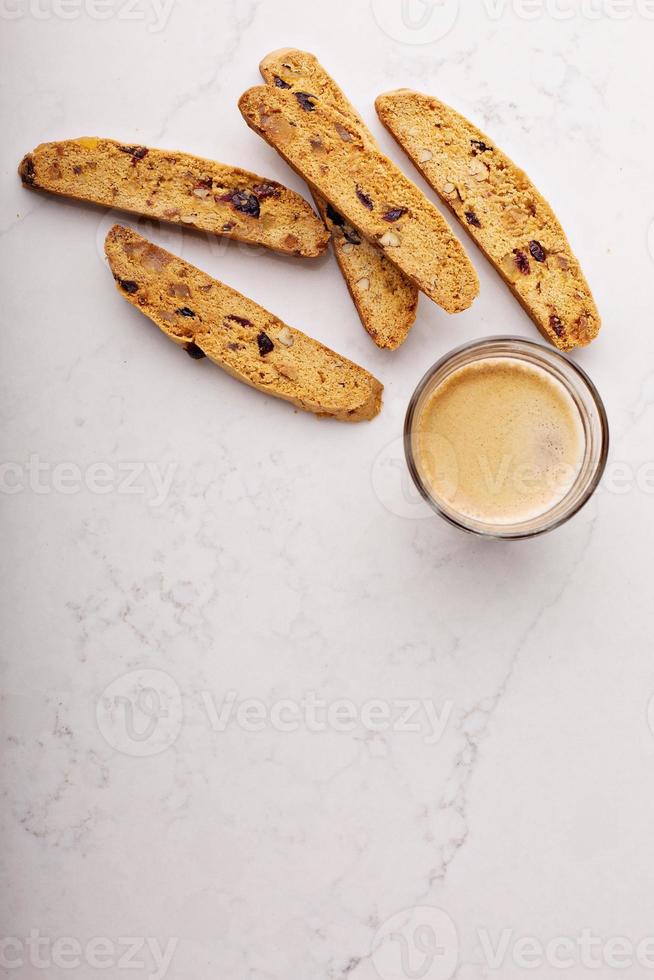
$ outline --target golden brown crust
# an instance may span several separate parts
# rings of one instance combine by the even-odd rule
[[[427,295],[449,312],[458,312],[469,307],[478,293],[479,286],[476,274],[462,247],[439,212],[390,160],[370,144],[364,131],[350,123],[340,112],[319,99],[299,92],[261,86],[248,90],[239,101],[239,107],[248,125],[274,147],[292,167],[365,237],[380,247],[386,256]]]
[[[206,356],[234,377],[257,389],[315,414],[350,422],[373,419],[381,408],[382,385],[369,372],[296,329],[290,327],[251,300],[129,229],[116,224],[107,234],[105,249],[116,284],[123,297],[156,323],[167,336],[195,357]]]
[[[363,325],[377,346],[387,349],[395,349],[404,342],[415,320],[418,297],[417,287],[385,256],[381,249],[366,240],[334,210],[322,196],[314,192],[314,199],[319,212],[331,235],[334,252],[340,269]],[[313,54],[292,48],[286,48],[268,54],[260,63],[261,74],[268,85],[286,90],[315,93],[340,112],[376,145],[374,138],[342,91]]]
[[[91,137],[42,144],[24,158],[19,167],[19,173],[25,185],[58,194],[267,247],[286,254],[315,257],[326,249],[328,236],[309,204],[300,195],[277,182],[244,170],[179,152],[122,144],[113,140]]]
[[[565,351],[590,343],[599,332],[601,321],[591,291],[563,230],[551,207],[520,168],[496,146],[495,142],[453,109],[433,97],[404,89],[379,96],[375,105],[380,119],[494,266],[543,335],[556,347]]]

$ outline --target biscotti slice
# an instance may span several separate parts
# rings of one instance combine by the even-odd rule
[[[492,140],[457,112],[435,98],[408,90],[400,90],[381,95],[375,102],[379,118],[408,154],[425,178],[454,213],[500,274],[543,335],[556,347],[564,351],[590,343],[598,333],[601,321],[589,287],[563,230],[552,209],[528,178],[496,145]]]
[[[126,299],[157,324],[166,335],[195,358],[208,357],[234,377],[272,396],[283,399],[306,411],[344,421],[355,422],[374,418],[381,408],[382,384],[366,370],[334,352],[300,331],[292,328],[248,298],[127,228],[117,225],[107,233],[105,249],[118,289]]]
[[[41,144],[21,161],[19,172],[25,185],[62,195],[267,247],[283,253],[311,257],[321,254],[327,246],[328,235],[312,208],[299,194],[270,179],[236,168],[183,153],[123,144],[110,139],[84,138]]]
[[[379,348],[396,349],[405,340],[415,320],[419,290],[402,272],[386,258],[383,252],[364,238],[320,195],[314,192],[314,200],[321,216],[331,235],[335,256],[364,328]],[[342,91],[313,54],[296,49],[286,48],[267,55],[260,63],[261,73],[268,85],[296,92],[314,93],[338,110],[374,144],[374,138]]]
[[[363,325],[374,342],[380,349],[396,350],[406,339],[416,317],[418,297],[418,290],[408,278],[387,258],[379,248],[366,240],[323,198],[316,194],[315,203],[332,237],[332,244],[339,267]]]
[[[239,100],[239,107],[248,125],[274,147],[307,182],[328,200],[332,207],[369,240],[381,247],[386,255],[427,295],[449,312],[457,312],[468,308],[478,293],[479,286],[476,274],[462,247],[439,212],[393,163],[370,144],[361,128],[350,123],[340,112],[313,95],[264,86],[249,89]]]
[[[311,94],[337,109],[352,123],[358,126],[374,145],[375,139],[354,107],[334,80],[325,70],[313,53],[291,48],[283,48],[272,52],[263,58],[259,66],[266,83],[280,89]]]

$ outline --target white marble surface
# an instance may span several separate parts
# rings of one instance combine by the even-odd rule
[[[399,1],[172,0],[172,5],[6,0],[2,9],[2,290],[3,629],[2,977],[167,977],[171,980],[374,980],[586,977],[650,977],[654,967],[652,935],[654,767],[652,621],[654,342],[651,326],[654,249],[651,106],[654,24],[648,3],[464,3],[410,8],[403,23]],[[585,265],[605,322],[599,341],[577,356],[605,397],[613,434],[610,472],[593,502],[563,530],[528,543],[486,544],[447,527],[410,495],[398,443],[406,401],[424,370],[447,349],[468,339],[503,331],[535,337],[530,322],[475,251],[483,291],[471,311],[451,319],[423,298],[412,336],[396,354],[379,353],[364,334],[331,257],[309,264],[154,227],[151,236],[373,370],[386,384],[384,413],[373,423],[344,427],[297,413],[184,356],[117,296],[100,251],[110,215],[25,192],[14,173],[22,153],[41,141],[94,133],[190,151],[239,164],[303,187],[274,153],[244,126],[235,104],[267,50],[290,44],[315,50],[347,90],[387,150],[417,179],[376,120],[372,103],[378,92],[403,85],[435,93],[479,121],[528,170],[557,208]],[[124,485],[131,465],[140,494]],[[125,937],[140,937],[129,957]]]

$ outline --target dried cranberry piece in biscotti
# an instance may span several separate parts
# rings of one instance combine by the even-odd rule
[[[206,357],[205,352],[193,342],[189,342],[184,348],[187,354],[193,359],[199,360]]]
[[[358,184],[356,187],[356,193],[358,198],[361,202],[367,209],[372,211],[374,207],[374,204],[371,198],[361,189]]]
[[[21,162],[19,169],[19,174],[24,185],[34,186],[35,176],[34,161],[31,154],[27,154]]]
[[[251,327],[253,326],[252,322],[248,319],[234,314],[229,314],[224,317],[224,321],[231,321],[236,323],[242,326]]]
[[[263,357],[270,353],[274,349],[274,345],[269,336],[262,330],[257,337],[257,342],[261,356]]]
[[[553,330],[556,336],[560,338],[564,336],[565,332],[565,328],[563,323],[560,318],[556,314],[552,314],[549,321],[551,329]]]
[[[407,212],[407,209],[402,207],[397,207],[389,210],[384,214],[382,215],[382,219],[388,222],[395,222]]]
[[[326,208],[326,214],[329,220],[336,226],[341,227],[345,224],[344,218],[333,208],[331,204],[327,203]]]
[[[484,141],[475,139],[471,139],[470,142],[474,149],[481,153],[488,152],[492,152],[493,148],[487,145]]]
[[[230,201],[235,209],[240,212],[256,218],[260,217],[260,206],[257,197],[253,194],[243,190],[239,190],[226,195],[220,199]]]
[[[306,111],[310,112],[314,111],[318,100],[317,97],[309,93],[301,92],[295,92],[294,95],[300,106]]]
[[[136,165],[137,162],[143,159],[149,152],[148,148],[141,146],[125,146],[121,145],[118,149],[122,152],[130,155],[132,159],[132,165]]]
[[[361,238],[355,230],[350,227],[346,227],[343,233],[344,237],[348,243],[355,245],[361,245]]]
[[[269,183],[261,183],[253,186],[252,190],[259,201],[271,198],[280,198],[280,192],[279,187]]]
[[[518,270],[524,275],[528,275],[530,272],[530,265],[526,255],[521,249],[514,249],[515,260]]]

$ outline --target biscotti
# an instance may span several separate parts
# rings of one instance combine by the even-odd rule
[[[268,84],[286,91],[304,91],[320,99],[339,111],[354,125],[358,125],[373,144],[375,140],[355,108],[335,81],[325,70],[313,53],[291,48],[283,48],[270,53],[263,58],[259,66],[262,75]]]
[[[405,340],[415,320],[418,297],[418,289],[384,254],[378,247],[368,242],[320,195],[314,192],[314,199],[319,212],[331,236],[336,259],[363,325],[379,348],[395,349]],[[374,138],[342,91],[312,53],[288,48],[269,53],[260,63],[260,71],[268,85],[295,92],[314,93],[339,111],[375,144]]]
[[[543,335],[556,347],[565,351],[591,342],[600,330],[600,318],[588,284],[563,230],[551,207],[526,176],[496,145],[492,140],[461,115],[435,98],[407,90],[400,90],[381,95],[375,102],[379,118],[408,154],[425,178],[448,206],[504,279]]]
[[[262,245],[283,253],[311,257],[321,254],[327,246],[328,234],[309,204],[299,194],[270,179],[236,168],[183,153],[123,144],[109,139],[85,138],[42,144],[24,157],[18,170],[24,184],[50,192],[134,213],[254,244]]]
[[[316,194],[315,203],[332,237],[332,244],[339,267],[363,325],[374,342],[380,349],[396,350],[406,339],[415,320],[418,300],[418,290],[413,284],[380,250],[365,239],[323,198]]]
[[[384,253],[428,296],[450,313],[468,309],[478,292],[479,286],[476,274],[462,247],[439,212],[390,160],[370,144],[361,128],[352,124],[337,110],[311,94],[261,86],[247,90],[239,101],[239,107],[248,125],[274,147],[358,232],[383,249]]]
[[[288,326],[256,303],[167,251],[153,244],[130,229],[117,225],[107,233],[105,249],[118,289],[126,299],[157,324],[168,337],[197,359],[206,356],[236,378],[257,389],[317,415],[353,422],[370,419],[377,415],[381,406],[382,385],[370,373],[301,332]]]

